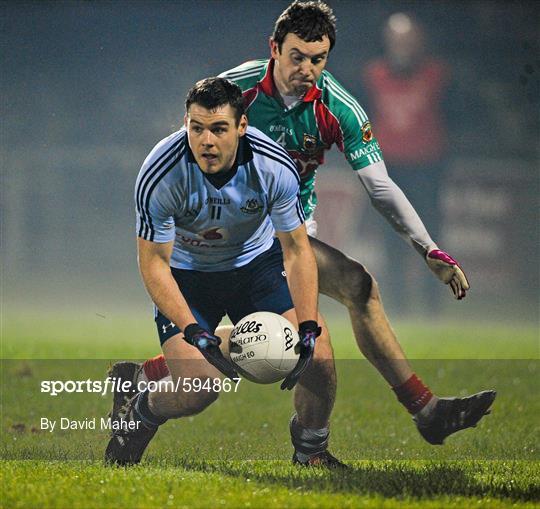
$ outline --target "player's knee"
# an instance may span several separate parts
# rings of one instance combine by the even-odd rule
[[[326,328],[326,325],[324,325],[322,334],[317,338],[316,343],[314,354],[312,362],[317,362],[321,360],[331,360],[333,363],[333,351],[330,340],[330,337]]]
[[[317,338],[316,342],[314,354],[308,369],[313,375],[316,378],[324,385],[328,383],[333,384],[336,378],[334,358],[333,351],[327,331],[326,327],[323,327],[323,333]]]
[[[372,302],[377,302],[377,303],[381,301],[381,298],[379,290],[379,286],[376,280],[370,275],[371,281],[370,290],[368,300]]]
[[[382,312],[384,313],[382,301],[377,281],[366,271],[366,273],[369,278],[369,291],[361,296],[358,301],[358,307],[361,307],[366,320],[370,320],[377,316]]]
[[[344,284],[342,290],[344,303],[347,307],[358,306],[358,305],[365,306],[371,298],[377,298],[378,294],[377,283],[365,267],[355,260],[349,259],[342,265],[342,271]]]

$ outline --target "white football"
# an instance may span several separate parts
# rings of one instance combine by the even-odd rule
[[[245,317],[236,324],[230,335],[230,357],[234,364],[238,367],[241,374],[251,381],[262,384],[268,384],[276,382],[286,377],[296,365],[299,356],[295,347],[299,341],[299,336],[291,322],[280,315],[270,312],[255,312]]]

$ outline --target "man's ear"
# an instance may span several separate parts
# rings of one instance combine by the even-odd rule
[[[269,44],[271,52],[271,56],[274,60],[275,59],[277,58],[279,54],[279,50],[278,45],[273,39],[271,36],[269,39]]]
[[[188,120],[188,117],[186,112],[184,115],[184,125],[187,129]]]
[[[239,136],[244,136],[247,130],[248,122],[247,115],[243,114],[240,119],[238,129]]]

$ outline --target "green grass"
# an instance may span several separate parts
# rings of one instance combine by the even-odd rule
[[[4,311],[2,318],[2,358],[52,358],[65,359],[76,358],[83,359],[110,358],[137,359],[156,354],[160,347],[149,309],[129,314],[122,310],[114,310],[106,314],[87,311],[73,314],[43,313],[23,314],[16,310]],[[459,324],[432,323],[400,323],[393,326],[409,359],[527,359],[540,357],[540,337],[537,327],[525,324],[512,324],[508,325],[467,322]],[[330,315],[327,320],[337,358],[348,359],[362,357],[354,341],[346,314]]]
[[[425,444],[381,377],[358,354],[346,321],[329,320],[337,357],[338,395],[332,419],[331,450],[353,468],[345,474],[292,467],[287,422],[292,412],[291,394],[279,391],[278,385],[260,386],[242,381],[236,394],[222,394],[218,401],[200,415],[167,423],[156,436],[140,466],[126,470],[105,468],[101,460],[108,432],[100,430],[58,430],[53,433],[40,430],[40,417],[99,418],[107,414],[110,398],[95,394],[65,394],[54,397],[39,392],[40,381],[47,379],[103,380],[108,363],[120,358],[140,358],[157,353],[153,327],[146,316],[83,316],[76,319],[33,316],[31,321],[15,314],[3,322],[2,366],[1,507],[99,508],[112,507],[300,507],[416,507],[537,507],[540,500],[539,436],[538,341],[536,330],[524,327],[503,327],[400,324],[396,329],[419,375],[440,395],[466,394],[487,388],[496,388],[499,393],[491,414],[475,428],[450,437],[442,448]]]
[[[179,459],[174,461],[156,461],[128,469],[105,469],[97,462],[43,462],[29,465],[21,461],[8,461],[3,463],[4,483],[10,486],[3,498],[5,507],[81,508],[94,507],[184,507],[195,508],[218,507],[286,507],[301,508],[328,507],[332,508],[381,507],[490,507],[535,507],[533,500],[539,494],[533,483],[538,479],[538,469],[514,462],[478,462],[456,463],[363,461],[354,463],[354,469],[345,474],[298,469],[283,461],[234,462]],[[15,487],[24,479],[24,489]]]

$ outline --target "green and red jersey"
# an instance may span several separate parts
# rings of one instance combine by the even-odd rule
[[[382,155],[378,142],[373,136],[369,119],[354,97],[327,71],[323,71],[317,83],[291,108],[287,108],[277,90],[273,78],[274,61],[270,59],[247,62],[220,75],[236,83],[242,89],[246,108],[250,124],[258,128],[285,148],[296,162],[301,178],[301,198],[306,218],[311,217],[316,206],[315,180],[317,167],[324,162],[324,152],[334,144],[342,151],[353,170],[358,170],[382,160]]]

